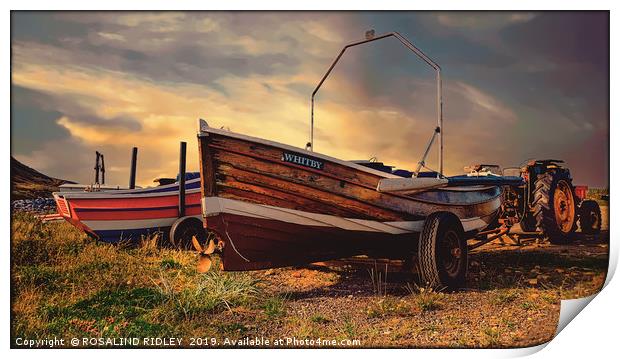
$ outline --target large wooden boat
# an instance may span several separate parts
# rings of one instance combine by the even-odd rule
[[[434,286],[458,287],[464,282],[467,265],[467,238],[497,223],[502,203],[502,186],[521,179],[498,177],[472,178],[465,176],[443,177],[443,159],[441,82],[439,66],[397,32],[375,37],[373,32],[367,34],[367,39],[345,46],[312,94],[312,106],[317,91],[347,48],[393,36],[436,71],[438,122],[423,156],[416,169],[407,176],[399,176],[404,171],[376,170],[371,164],[345,161],[315,152],[313,146],[313,109],[311,113],[310,141],[304,149],[211,127],[201,119],[199,123],[198,139],[200,158],[202,209],[206,228],[216,233],[217,246],[210,245],[202,254],[209,268],[212,248],[220,248],[223,270],[250,270],[301,264],[362,254],[385,257],[411,258],[416,255],[423,279]],[[424,174],[425,160],[436,138],[440,138],[438,171]]]
[[[202,206],[207,228],[216,232],[225,245],[223,253],[223,268],[231,270],[247,270],[289,265],[350,256],[371,251],[399,253],[414,248],[414,235],[422,231],[425,218],[431,213],[447,211],[459,216],[464,232],[481,231],[497,218],[501,203],[501,188],[494,185],[461,186],[440,188],[413,194],[385,193],[376,190],[381,179],[400,178],[395,175],[291,146],[209,127],[203,120],[198,138],[200,148],[203,197]]]

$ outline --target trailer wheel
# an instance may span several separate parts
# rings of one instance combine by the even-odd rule
[[[568,242],[570,236],[576,229],[576,206],[574,190],[571,184],[571,179],[568,174],[561,172],[549,172],[544,174],[539,175],[535,183],[534,198],[533,205],[537,228],[540,231],[548,238],[551,243],[560,244]]]
[[[467,268],[467,243],[464,235],[464,231],[460,221],[454,214],[446,212],[438,212],[430,215],[425,220],[418,244],[418,258],[420,271],[423,283],[433,288],[453,290],[464,287]]]
[[[207,233],[202,223],[198,218],[192,217],[183,217],[176,220],[170,229],[169,240],[171,244],[174,248],[183,249],[187,250],[193,248],[192,239],[194,235],[201,245],[205,245],[207,241]]]
[[[579,208],[579,223],[582,233],[587,234],[596,234],[600,232],[601,228],[602,219],[601,218],[601,211],[599,206],[597,202],[592,200],[584,200],[581,204]]]

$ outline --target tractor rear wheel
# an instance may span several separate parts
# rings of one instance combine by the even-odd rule
[[[587,234],[596,234],[600,232],[601,228],[601,212],[600,207],[596,201],[590,200],[584,200],[581,204],[579,208],[579,223],[582,233]]]
[[[537,229],[547,237],[551,243],[558,244],[566,243],[576,228],[576,209],[575,196],[569,173],[553,171],[539,175],[535,182],[534,199],[533,203]]]
[[[446,212],[437,212],[428,216],[425,221],[419,238],[418,249],[418,262],[423,285],[427,285],[434,289],[443,289],[454,290],[463,287],[466,279],[468,250],[463,228],[461,222],[454,214]]]

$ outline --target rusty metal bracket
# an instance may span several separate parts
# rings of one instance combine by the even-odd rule
[[[472,245],[468,246],[468,251],[470,251],[488,243],[489,243],[496,239],[501,237],[506,234],[510,232],[510,228],[500,228],[490,231],[481,232],[477,235],[480,236],[484,236],[492,233],[496,233],[484,239],[478,240],[480,241]]]

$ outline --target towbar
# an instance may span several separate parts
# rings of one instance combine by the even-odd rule
[[[432,142],[437,133],[439,137],[438,162],[439,169],[438,172],[439,177],[443,175],[443,134],[442,125],[443,121],[442,108],[442,91],[441,70],[440,66],[403,36],[397,32],[392,32],[381,35],[374,36],[374,31],[370,31],[366,33],[366,40],[356,42],[346,45],[332,63],[312,93],[311,100],[311,117],[310,140],[305,148],[314,151],[313,143],[314,139],[314,97],[335,66],[348,48],[359,45],[383,39],[390,37],[394,37],[400,41],[405,47],[412,51],[420,58],[435,70],[437,87],[437,127],[439,131],[434,133]],[[421,162],[425,161],[426,155],[425,155]]]

